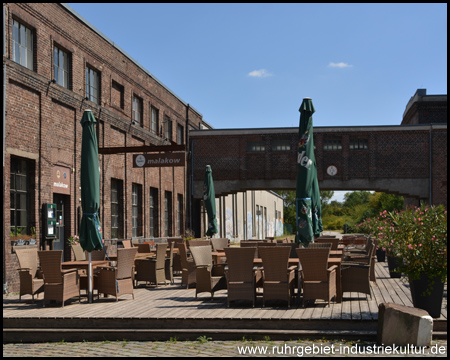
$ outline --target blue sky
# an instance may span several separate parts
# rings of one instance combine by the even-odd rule
[[[299,122],[299,107],[304,97],[311,97],[316,110],[313,118],[314,126],[399,125],[407,103],[418,88],[427,88],[427,94],[447,94],[447,4],[212,4],[179,4],[67,3],[70,7],[115,43],[182,99],[201,113],[204,119],[215,128],[242,128],[297,127]]]

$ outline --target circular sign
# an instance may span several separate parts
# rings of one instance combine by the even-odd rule
[[[337,174],[337,170],[336,166],[332,165],[327,168],[327,173],[328,175],[333,176]]]
[[[144,166],[145,162],[145,156],[143,155],[139,155],[137,156],[135,161],[137,166],[140,167]]]

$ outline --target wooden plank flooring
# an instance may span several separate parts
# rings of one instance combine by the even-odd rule
[[[378,317],[378,305],[384,302],[392,302],[412,306],[412,302],[408,284],[404,283],[399,279],[390,279],[386,263],[376,263],[376,282],[371,282],[372,292],[372,297],[357,293],[344,293],[343,300],[340,304],[332,302],[330,306],[326,302],[319,300],[303,309],[295,300],[289,309],[285,303],[269,303],[262,307],[262,298],[258,297],[255,309],[250,304],[242,304],[232,305],[228,309],[226,299],[226,289],[215,293],[212,301],[206,293],[199,294],[195,299],[195,288],[187,289],[179,287],[180,277],[176,277],[175,284],[156,288],[146,288],[142,287],[135,289],[135,300],[133,301],[130,294],[120,297],[117,303],[113,297],[96,299],[93,304],[88,304],[86,297],[82,297],[81,303],[76,299],[68,301],[62,309],[58,304],[49,304],[43,309],[42,304],[42,293],[35,304],[31,304],[31,296],[25,295],[20,303],[17,296],[9,296],[3,299],[3,320],[24,319],[108,319],[156,319],[160,320],[169,319],[203,319],[211,321],[220,320],[249,320],[318,321],[331,322],[351,320],[357,322],[377,321]],[[438,320],[447,322],[447,285],[445,285],[441,316]],[[216,326],[221,326],[219,321]]]

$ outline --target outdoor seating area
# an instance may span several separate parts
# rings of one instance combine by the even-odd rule
[[[341,303],[318,300],[313,301],[306,307],[301,306],[301,301],[292,301],[291,306],[287,306],[287,302],[267,302],[263,308],[263,296],[254,296],[253,285],[259,275],[251,268],[246,272],[252,275],[241,280],[232,277],[233,265],[231,254],[228,281],[242,282],[243,288],[233,292],[232,287],[216,291],[212,300],[209,294],[202,293],[195,297],[196,289],[181,287],[181,276],[175,276],[174,284],[156,288],[140,287],[133,289],[135,300],[128,296],[119,297],[120,312],[115,301],[101,297],[90,305],[85,298],[79,302],[77,297],[70,298],[62,309],[59,305],[42,307],[42,299],[35,300],[32,304],[30,294],[21,297],[12,295],[3,301],[4,331],[10,328],[25,327],[29,329],[39,326],[41,331],[57,326],[58,322],[68,328],[86,330],[87,327],[95,329],[95,333],[104,335],[102,328],[117,329],[119,336],[129,329],[141,329],[152,328],[155,334],[161,329],[160,337],[167,328],[175,329],[170,336],[176,336],[183,331],[187,331],[194,326],[199,329],[217,328],[218,333],[223,329],[249,328],[272,329],[324,331],[334,330],[340,332],[360,330],[366,333],[371,331],[376,334],[379,304],[390,302],[412,307],[412,300],[408,286],[399,279],[390,278],[387,263],[377,263],[375,267],[377,282],[370,282],[372,297],[368,297],[363,293],[345,292]],[[445,289],[440,318],[434,319],[434,331],[446,331],[447,323],[447,286]],[[239,248],[224,249],[233,252]],[[250,252],[246,258],[254,257]],[[217,321],[221,321],[219,329]],[[227,296],[233,293],[232,298]]]

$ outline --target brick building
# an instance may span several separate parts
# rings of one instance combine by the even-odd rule
[[[4,87],[4,209],[12,209],[4,212],[4,282],[10,291],[18,291],[17,258],[12,252],[12,242],[17,239],[37,239],[37,245],[42,248],[64,249],[64,260],[70,260],[71,254],[66,238],[76,233],[81,214],[80,173],[82,127],[79,122],[85,109],[91,109],[96,117],[99,148],[159,145],[182,144],[188,149],[190,129],[199,129],[202,122],[202,115],[176,95],[111,41],[67,6],[56,3],[8,3],[3,5],[4,23],[3,83]],[[119,238],[173,236],[184,234],[187,203],[187,166],[171,167],[133,168],[133,153],[99,154],[101,175],[100,214],[104,239]],[[44,241],[41,224],[41,210],[44,203],[55,203],[57,207],[58,234],[63,241]]]

